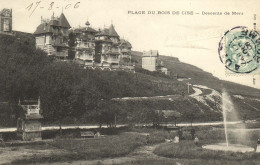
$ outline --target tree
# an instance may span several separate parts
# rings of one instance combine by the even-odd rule
[[[83,70],[76,65],[62,62],[54,62],[54,63],[44,68],[44,70],[42,73],[40,94],[42,101],[43,117],[44,115],[45,120],[54,121],[59,121],[60,130],[61,132],[61,123],[64,118],[70,116],[68,117],[80,116],[85,113],[85,90],[82,84],[82,78],[83,78],[82,74]]]
[[[112,127],[112,126],[116,127],[116,118],[119,118],[120,116],[120,114],[119,107],[115,101],[111,100],[106,100],[102,99],[101,101],[100,99],[93,111],[90,112],[90,117],[91,117],[93,121],[97,122],[99,125],[100,130],[103,124],[108,124],[106,125]]]
[[[19,98],[24,99],[37,99],[39,95],[39,77],[43,67],[52,61],[47,57],[46,53],[41,50],[35,48],[35,41],[33,35],[25,33],[17,32],[15,36],[1,35],[0,40],[0,74],[1,78],[0,85],[0,100],[7,102],[9,106],[10,112],[9,116],[4,116],[7,118],[12,118],[16,119],[18,116],[18,110],[17,106]]]

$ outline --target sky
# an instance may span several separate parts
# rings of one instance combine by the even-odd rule
[[[256,0],[227,0],[223,1],[203,0],[108,0],[15,0],[7,1],[5,0],[0,0],[0,9],[5,8],[12,8],[13,12],[13,30],[28,32],[33,33],[41,21],[41,17],[45,18],[49,18],[53,15],[58,16],[63,12],[67,18],[72,27],[85,26],[85,22],[88,20],[93,28],[97,29],[107,27],[113,24],[120,37],[129,40],[133,46],[133,50],[141,51],[153,49],[158,50],[161,55],[178,57],[180,61],[194,65],[208,72],[221,79],[246,85],[260,89],[260,68],[256,71],[250,74],[227,74],[225,67],[221,62],[218,53],[218,45],[223,34],[234,27],[239,26],[245,26],[253,30],[253,22],[257,23],[256,27],[260,29],[260,1]],[[223,15],[206,15],[202,13],[221,12]],[[156,14],[148,14],[148,11],[154,11]],[[255,84],[253,84],[253,78],[255,78]],[[192,11],[194,15],[189,15]],[[230,15],[225,15],[228,11]],[[235,16],[231,12],[236,12]],[[137,14],[144,12],[146,14]]]

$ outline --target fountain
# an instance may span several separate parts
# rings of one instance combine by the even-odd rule
[[[224,90],[223,89],[221,98],[222,100],[222,107],[223,123],[224,127],[225,137],[226,142],[224,143],[211,144],[202,146],[202,148],[212,150],[228,151],[237,152],[250,152],[254,151],[254,148],[244,145],[238,143],[236,144],[231,144],[229,141],[228,133],[228,129],[227,124],[228,114],[230,114],[230,118],[232,117],[233,120],[239,120],[238,116],[236,112],[233,104],[230,97],[226,91]],[[231,132],[237,135],[235,140],[238,142],[246,141],[247,137],[245,126],[245,125],[241,123],[242,124],[241,128],[242,127],[241,131],[237,132]]]

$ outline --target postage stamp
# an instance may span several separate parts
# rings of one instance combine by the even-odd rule
[[[249,73],[260,74],[259,66],[260,64],[260,35],[258,31],[256,30],[251,30],[246,27],[242,26],[237,26],[226,32],[225,33],[221,39],[219,43],[219,46],[218,51],[221,62],[225,65],[226,69],[226,73],[231,74],[244,74]]]

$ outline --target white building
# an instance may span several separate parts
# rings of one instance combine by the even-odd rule
[[[158,65],[157,61],[159,54],[157,50],[152,50],[148,51],[144,51],[142,57],[142,68],[150,71],[156,71],[157,69],[157,65]]]

